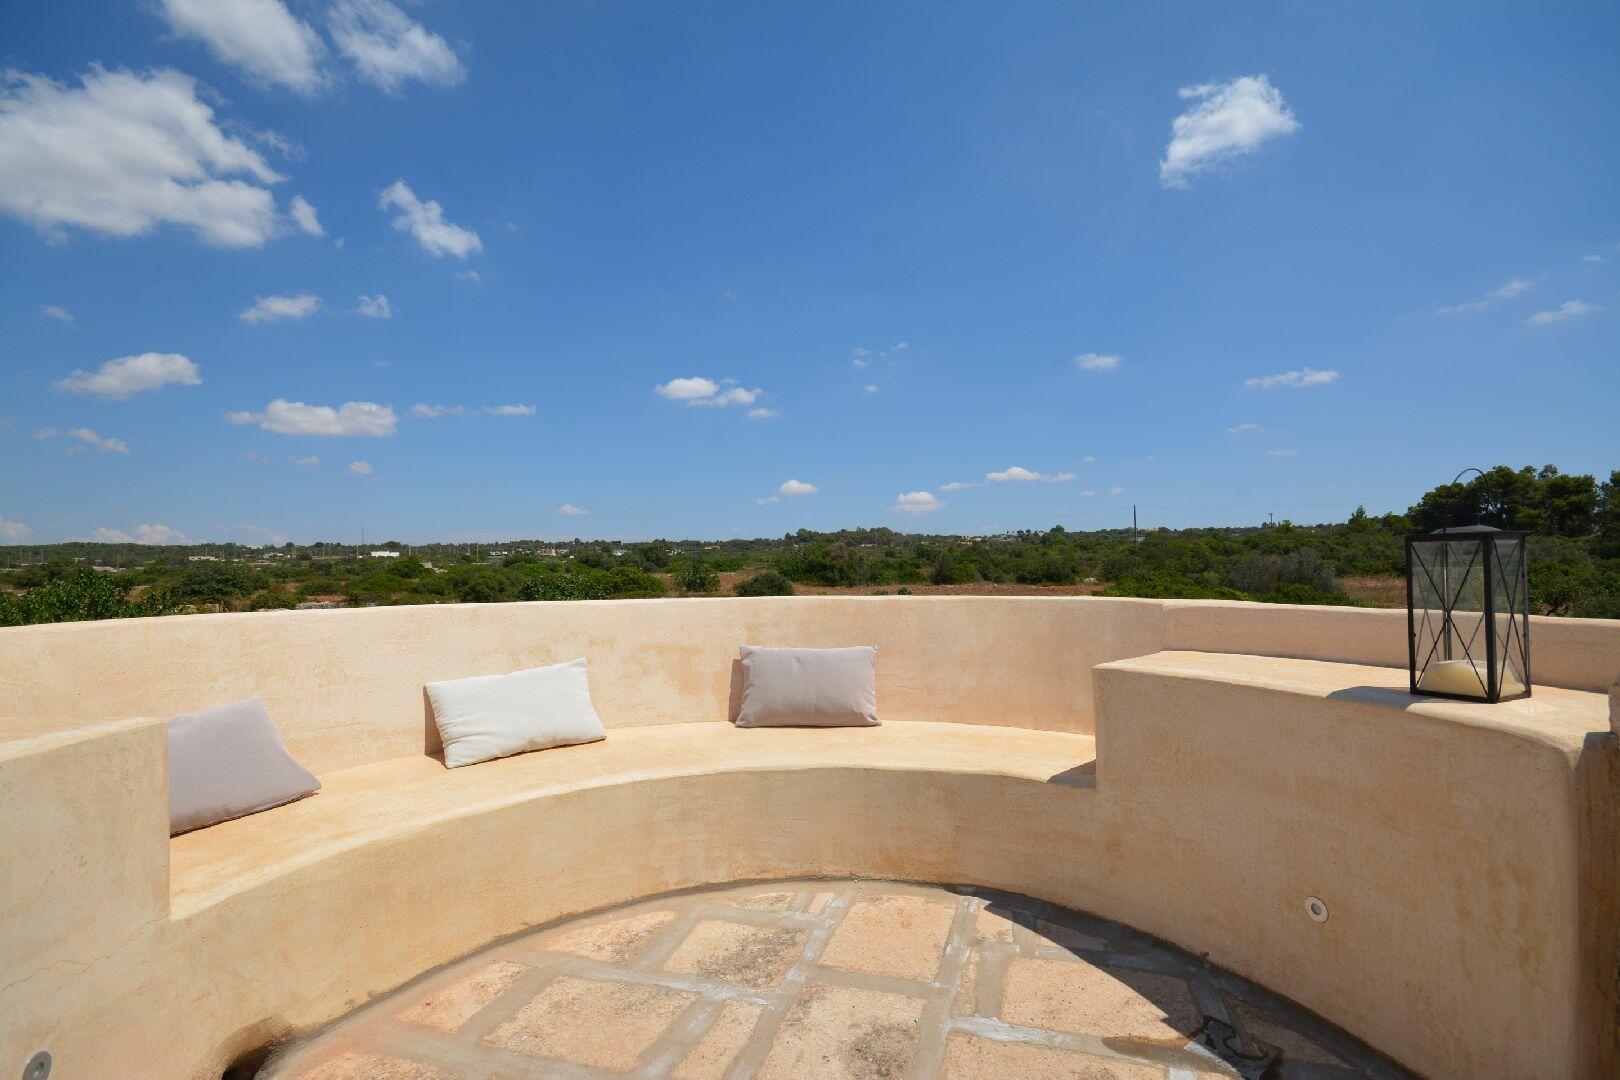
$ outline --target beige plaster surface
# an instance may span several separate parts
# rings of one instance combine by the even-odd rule
[[[264,1071],[265,1080],[351,1075],[355,1062],[376,1062],[383,1075],[457,1077],[634,1075],[682,1080],[890,1078],[984,1080],[1090,1077],[1113,1079],[1239,1075],[1197,1041],[1208,1015],[1282,1052],[1277,1074],[1286,1080],[1296,1065],[1332,1065],[1338,1078],[1399,1075],[1388,1063],[1344,1034],[1189,957],[1122,928],[1021,898],[882,882],[804,882],[736,887],[663,897],[506,940],[362,1008],[313,1037],[284,1048]],[[887,948],[901,958],[861,974],[832,962],[832,944],[859,938],[863,955],[875,957]],[[755,953],[725,947],[761,935],[789,945],[764,978]],[[988,970],[974,1009],[955,1013],[942,1006],[961,995],[966,969]],[[1062,929],[1103,946],[1101,952],[1053,950],[1036,928]],[[604,937],[641,942],[610,965],[601,963],[588,944]],[[1021,929],[1016,941],[975,932],[988,915]],[[814,896],[830,890],[833,898],[819,915],[809,910]],[[694,973],[691,955],[714,960]],[[885,942],[869,937],[879,924],[888,932]],[[666,928],[650,938],[641,932],[649,924]]]
[[[1169,643],[1372,652],[1391,624],[1342,612],[1172,602],[971,598],[781,599],[392,609],[186,618],[0,630],[0,710],[23,713],[0,730],[0,1065],[49,1047],[63,1076],[214,1077],[239,1054],[316,1027],[502,936],[640,897],[743,880],[856,877],[968,883],[1020,893],[1138,926],[1303,1003],[1416,1069],[1435,1076],[1611,1076],[1615,1060],[1615,766],[1607,694],[1537,688],[1533,699],[1496,706],[1412,700],[1399,669],[1160,649]],[[295,752],[316,763],[324,790],[301,802],[169,841],[162,721],[91,719],[177,711],[262,692]],[[484,673],[586,654],[607,741],[447,771],[424,751],[420,679]],[[730,707],[735,644],[846,644],[878,643],[881,729],[740,732],[721,722]],[[941,1010],[979,1016],[1002,990],[1007,944],[1052,960],[1093,946],[1058,929],[996,924],[994,913],[976,915],[964,980]],[[1608,627],[1569,629],[1573,659],[1536,623],[1536,667],[1592,682],[1612,654]],[[655,922],[596,938],[597,963],[618,964],[671,929]],[[758,897],[740,918],[847,917],[825,888],[798,911]],[[1328,901],[1327,924],[1305,917],[1306,896]],[[907,977],[830,966],[859,981]]]

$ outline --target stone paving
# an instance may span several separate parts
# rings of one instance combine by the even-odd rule
[[[638,1076],[696,1080],[872,1078],[1170,1078],[1237,1076],[1307,1080],[1404,1074],[1364,1046],[1259,988],[1129,928],[1017,896],[885,882],[813,881],[746,886],[664,897],[560,924],[497,944],[374,1002],[272,1060],[260,1076],[282,1080],[435,1080],[479,1078]],[[1219,1037],[1229,1049],[1224,1060],[1205,1046]]]

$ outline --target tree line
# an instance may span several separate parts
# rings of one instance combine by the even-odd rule
[[[342,544],[289,545],[269,551],[232,545],[163,549],[81,543],[1,550],[0,625],[158,615],[188,611],[257,610],[315,604],[356,605],[599,599],[715,594],[723,573],[741,577],[730,588],[737,595],[782,595],[799,586],[906,589],[917,584],[971,587],[976,584],[1091,585],[1102,595],[1174,598],[1214,598],[1309,604],[1369,603],[1345,590],[1345,579],[1399,580],[1404,574],[1405,535],[1474,523],[1528,531],[1532,610],[1553,615],[1620,619],[1620,470],[1603,479],[1544,468],[1499,466],[1471,479],[1435,487],[1404,514],[1369,515],[1359,507],[1344,523],[1152,530],[1133,538],[1129,530],[1026,530],[994,537],[904,534],[885,528],[791,533],[783,537],[713,542],[659,540],[637,544],[575,540],[563,550],[536,542],[513,542],[498,559],[459,545],[424,545],[393,558],[369,558]]]

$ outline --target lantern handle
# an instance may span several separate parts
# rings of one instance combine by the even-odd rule
[[[1485,476],[1484,472],[1476,466],[1464,469],[1458,473],[1451,483],[1454,485],[1458,483],[1464,475],[1470,472],[1477,473],[1482,480]],[[1453,517],[1448,511],[1447,531],[1454,526],[1455,522]]]

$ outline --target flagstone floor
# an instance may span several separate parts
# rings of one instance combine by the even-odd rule
[[[746,886],[670,896],[559,924],[497,944],[380,999],[274,1058],[260,1075],[277,1080],[455,1080],[479,1078],[640,1076],[685,1080],[761,1078],[1169,1078],[1237,1076],[1308,1080],[1405,1075],[1364,1046],[1241,979],[1127,927],[1015,896],[884,882],[812,881]],[[1204,1045],[1218,1035],[1234,1050],[1224,1061]]]

